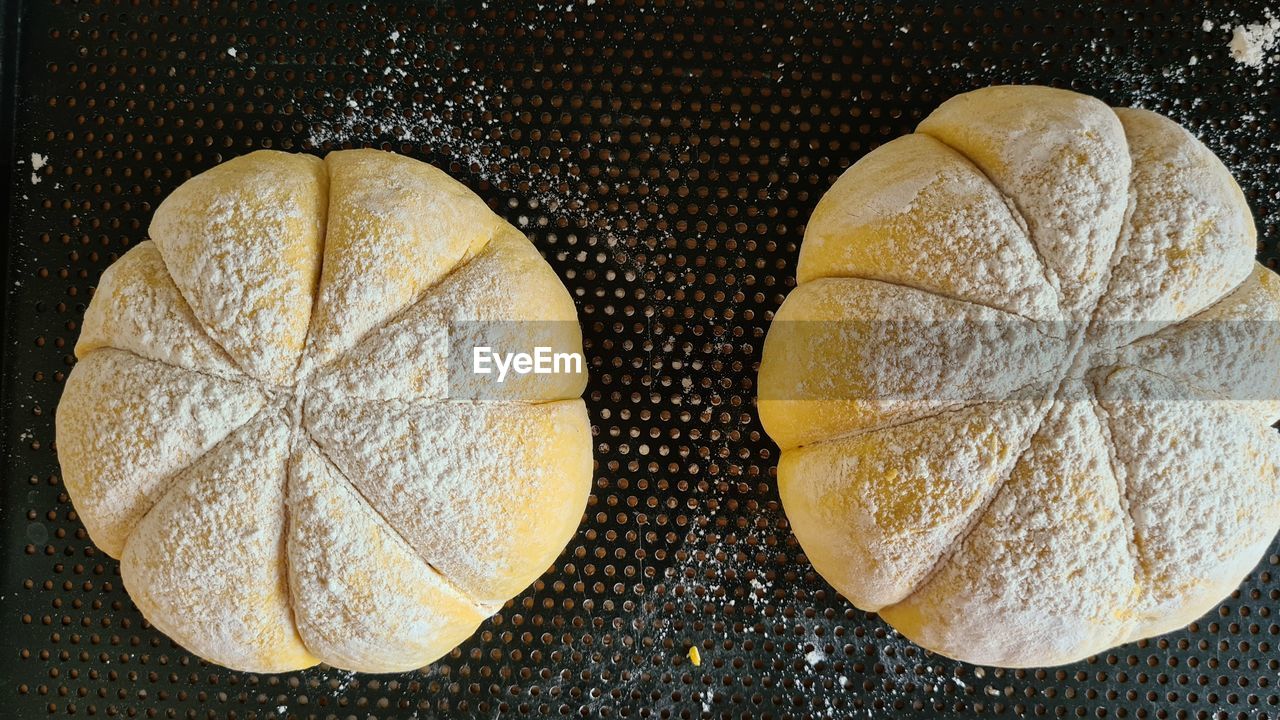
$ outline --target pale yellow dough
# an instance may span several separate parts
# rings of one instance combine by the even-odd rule
[[[766,430],[782,448],[778,476],[781,499],[795,533],[817,571],[856,606],[874,611],[921,646],[960,660],[1009,667],[1056,665],[1186,625],[1230,593],[1264,553],[1280,524],[1280,440],[1270,426],[1280,412],[1280,278],[1254,261],[1256,233],[1244,196],[1221,162],[1178,124],[1148,111],[1112,108],[1076,92],[1029,86],[989,88],[952,98],[921,123],[916,133],[885,144],[849,168],[814,209],[799,256],[798,285],[772,320],[760,370],[759,411]]]
[[[498,338],[505,348],[581,353],[582,341],[571,296],[528,239],[490,211],[478,197],[435,167],[393,153],[354,149],[318,158],[264,150],[226,162],[182,184],[156,211],[149,240],[130,250],[104,273],[88,310],[57,417],[57,440],[64,479],[77,511],[96,544],[120,561],[125,586],[146,618],[190,651],[213,662],[248,672],[283,672],[321,663],[366,672],[404,671],[429,664],[472,634],[483,620],[542,574],[573,536],[586,503],[592,471],[590,429],[583,402],[584,372],[514,375],[501,386],[458,367],[447,353],[471,340]]]

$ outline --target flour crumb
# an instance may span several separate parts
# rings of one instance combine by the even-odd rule
[[[815,667],[819,664],[827,659],[826,654],[820,650],[815,649],[808,652],[805,657],[806,663],[811,667]]]
[[[238,52],[235,47],[231,47],[227,49],[227,53],[231,58],[236,58]]]
[[[1212,32],[1214,29],[1214,24],[1211,20],[1207,19],[1203,21],[1201,28],[1203,32]]]
[[[1267,9],[1266,18],[1263,22],[1235,26],[1232,30],[1232,36],[1228,45],[1232,58],[1238,63],[1254,68],[1260,68],[1273,60],[1268,54],[1276,45],[1280,31],[1280,21]]]
[[[39,171],[48,164],[48,157],[32,151],[30,159],[32,169],[31,176],[31,183],[34,185],[40,183],[43,178],[39,175]]]

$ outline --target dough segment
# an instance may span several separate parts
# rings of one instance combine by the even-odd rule
[[[267,404],[269,398],[252,385],[189,372],[110,348],[101,348],[86,355],[69,375],[57,416],[56,439],[65,482],[79,516],[96,545],[112,557],[120,558],[126,539],[143,516],[174,482],[173,475],[197,460],[232,431],[249,420]]]
[[[129,535],[121,560],[121,575],[131,597],[148,620],[186,648],[217,663],[253,672],[279,672],[315,665],[319,660],[308,652],[296,631],[290,606],[285,565],[285,482],[291,430],[287,419],[270,410],[257,421],[244,426],[175,478],[174,485]]]
[[[362,400],[317,400],[308,404],[304,421],[308,433],[369,503],[405,536],[419,556],[465,592],[477,604],[493,608],[524,588],[546,569],[576,530],[590,490],[591,445],[584,403],[580,399],[536,404],[447,402],[431,403],[376,403]],[[468,542],[458,543],[458,527],[468,528]],[[537,438],[537,442],[511,444],[511,437]]]
[[[872,151],[856,163],[857,171],[844,173],[821,199],[810,218],[797,266],[797,280],[802,284],[822,277],[857,277],[916,288],[950,298],[961,299],[1039,321],[1057,319],[1059,312],[1058,291],[1048,280],[1018,212],[967,158],[925,134],[902,136]]]
[[[1130,534],[1117,481],[1112,474],[1105,435],[1086,389],[1070,386],[1062,390],[1027,451],[975,526],[923,585],[898,604],[879,610],[883,618],[924,646],[951,657],[962,657],[979,664],[1018,667],[1060,664],[1099,652],[1126,637],[1131,620],[1127,611],[1135,574]]]
[[[1070,339],[1052,335],[1062,329],[1059,323],[1035,323],[1016,315],[906,287],[868,280],[841,278],[821,278],[798,286],[778,311],[766,339],[760,371],[759,417],[771,437],[784,449],[935,414],[940,411],[1001,399],[1033,385],[1052,383],[1052,372],[1063,364],[1071,351]]]
[[[1234,292],[1186,321],[1167,327],[1122,349],[1117,355],[1122,362],[1139,366],[1166,377],[1175,378],[1208,396],[1239,401],[1269,425],[1280,419],[1280,398],[1271,388],[1280,374],[1280,276],[1255,263],[1249,277]]]
[[[455,370],[470,366],[470,358],[450,354],[450,348],[465,348],[483,344],[530,352],[537,346],[556,352],[577,352],[583,344],[573,302],[567,293],[559,292],[560,280],[525,237],[513,228],[504,226],[470,259],[425,293],[416,303],[368,335],[353,351],[343,354],[317,373],[312,383],[315,391],[373,400],[432,400],[444,398],[543,402],[581,397],[586,381],[585,367],[581,372],[511,375],[498,387],[487,377]]]
[[[328,182],[323,163],[317,157],[260,150],[218,165],[180,185],[157,208],[149,231],[173,280],[210,336],[248,372],[267,384],[288,385],[295,379],[299,356],[306,340],[324,240]]]
[[[366,149],[332,152],[324,160],[331,184],[329,220],[317,306],[309,340],[307,363],[318,367],[355,344],[364,335],[413,302],[449,272],[481,250],[502,221],[475,194],[437,168],[401,155]]]
[[[1255,266],[1256,232],[1243,193],[1220,160],[1183,128],[1167,118],[1145,110],[1117,109],[1116,113],[1124,128],[1134,163],[1131,187],[1134,201],[1106,296],[1101,300],[1096,314],[1103,321],[1095,330],[1098,343],[1108,348],[1123,345],[1203,310],[1245,282]]]
[[[794,529],[814,567],[833,584],[850,589],[850,601],[871,612],[900,601],[919,585],[980,513],[1009,474],[1046,410],[1034,398],[1007,404],[987,404],[951,411],[901,425],[797,448],[784,453],[778,472],[779,492]],[[944,456],[931,450],[936,443],[944,443],[952,451]]]
[[[288,494],[289,518],[287,547],[291,598],[298,629],[306,648],[332,665],[372,672],[402,672],[429,664],[471,635],[486,615],[417,556],[398,534],[363,500],[310,440],[300,442],[290,461]]]
[[[210,339],[170,277],[158,249],[152,241],[144,241],[130,250],[103,273],[85,317],[75,349],[77,357],[83,357],[99,348],[116,348],[128,351],[147,359],[198,372],[206,373],[238,381],[247,379],[223,349]]]
[[[1257,421],[1240,402],[1204,397],[1171,380],[1142,369],[1125,367],[1099,371],[1096,392],[1131,506],[1139,568],[1135,624],[1129,637],[1141,638],[1181,628],[1213,608],[1238,585],[1269,546],[1280,518],[1280,438],[1273,429]],[[1204,448],[1226,449],[1220,454],[1205,454]]]
[[[1102,292],[1116,242],[1126,216],[1132,162],[1121,123],[1114,112],[1099,100],[1073,92],[1040,86],[994,86],[951,97],[921,122],[916,131],[937,139],[964,155],[984,172],[1001,192],[1008,196],[1026,224],[1031,239],[1061,294],[1063,312],[1069,318],[1085,320]]]

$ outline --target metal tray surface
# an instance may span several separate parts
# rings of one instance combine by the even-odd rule
[[[1278,256],[1276,68],[1247,68],[1228,54],[1229,26],[1265,19],[1262,3],[1105,4],[901,2],[804,4],[757,0],[387,5],[253,0],[7,0],[2,6],[7,243],[3,359],[3,571],[0,575],[0,718],[491,718],[506,717],[742,718],[881,717],[1270,718],[1280,716],[1276,554],[1268,556],[1229,600],[1187,629],[1060,668],[1008,672],[953,662],[920,650],[871,614],[855,610],[814,573],[789,530],[773,484],[777,449],[762,432],[754,410],[756,366],[769,319],[791,287],[806,217],[837,175],[871,149],[908,131],[947,96],[993,83],[1047,83],[1166,113],[1199,135],[1235,172],[1257,216],[1262,259],[1273,267]],[[84,309],[102,269],[141,239],[155,205],[186,178],[231,157],[260,148],[317,151],[370,145],[403,152],[447,169],[533,238],[578,302],[592,376],[586,399],[595,434],[595,487],[579,532],[552,568],[450,655],[420,672],[367,677],[322,667],[276,677],[238,673],[201,663],[145,623],[121,586],[117,564],[91,545],[59,481],[52,420]],[[686,653],[695,644],[704,660],[694,667]]]

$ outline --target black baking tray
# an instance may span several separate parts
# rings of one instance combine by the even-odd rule
[[[914,717],[1263,718],[1280,716],[1276,548],[1222,606],[1186,629],[1057,669],[1005,671],[953,662],[915,648],[874,615],[855,610],[814,573],[787,527],[774,484],[777,449],[762,432],[754,408],[756,366],[769,320],[791,286],[806,217],[843,169],[873,148],[902,134],[954,93],[996,83],[1046,83],[1165,113],[1197,133],[1235,173],[1256,212],[1262,261],[1274,267],[1278,255],[1276,69],[1241,66],[1227,52],[1228,26],[1265,19],[1264,4],[844,3],[759,0],[385,5],[339,2],[140,0],[129,2],[4,0],[0,66],[5,218],[2,430],[4,473],[0,590],[0,717],[210,718],[783,717]],[[423,671],[368,677],[322,667],[275,677],[232,672],[197,660],[145,623],[121,586],[117,564],[92,547],[62,488],[53,441],[53,416],[85,306],[103,268],[144,236],[154,206],[184,179],[231,157],[262,147],[317,152],[350,145],[393,149],[446,168],[534,240],[578,301],[592,378],[586,396],[595,438],[595,487],[580,530],[553,567],[454,652]]]

